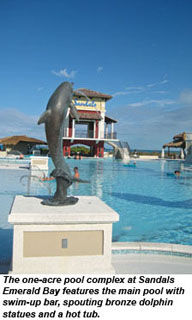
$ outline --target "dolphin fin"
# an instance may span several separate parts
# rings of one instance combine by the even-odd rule
[[[76,118],[77,121],[79,121],[79,116],[76,108],[74,104],[72,103],[71,102],[70,107],[72,115]]]
[[[39,125],[40,124],[45,123],[48,118],[49,118],[50,114],[50,110],[46,110],[40,117],[37,124]]]

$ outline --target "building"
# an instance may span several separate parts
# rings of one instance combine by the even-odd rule
[[[104,142],[113,142],[118,141],[116,133],[114,130],[114,125],[117,121],[113,119],[106,115],[106,102],[112,98],[112,96],[98,92],[86,89],[80,89],[74,92],[73,102],[78,112],[79,117],[79,121],[77,121],[71,111],[65,121],[64,127],[63,142],[63,152],[64,156],[70,155],[72,145],[82,144],[90,147],[90,152],[92,156],[97,157],[104,157]]]
[[[178,134],[173,137],[173,141],[170,142],[163,145],[161,154],[161,158],[164,158],[165,154],[165,148],[168,148],[168,157],[170,154],[170,148],[175,148],[180,149],[180,158],[183,159],[184,157],[184,151],[186,147],[186,143],[187,135],[184,131],[183,133]]]
[[[25,136],[25,135],[21,136],[10,136],[0,139],[0,144],[2,144],[4,148],[4,149],[7,153],[14,152],[14,151],[17,152],[25,154],[28,154],[32,147],[36,145],[43,145],[47,144],[46,142],[41,140]]]

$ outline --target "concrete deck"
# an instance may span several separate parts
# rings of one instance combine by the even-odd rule
[[[26,160],[15,159],[11,159],[5,160],[7,159],[1,159],[0,157],[0,169],[15,169],[13,170],[18,169],[18,170],[21,169],[29,169],[30,167],[30,161]]]
[[[20,164],[21,165],[17,164],[13,164],[15,165],[11,164],[12,165],[7,164],[8,165],[0,165],[0,170],[10,169],[11,170],[18,170],[29,169],[29,165],[25,164],[24,165]]]
[[[192,274],[192,246],[176,244],[166,243],[135,242],[112,242],[112,263],[117,273],[127,274],[145,274],[149,273],[154,274]]]
[[[129,253],[131,254],[112,254],[112,264],[115,270],[116,274],[192,274],[192,259],[183,257],[153,254],[135,254]],[[7,274],[9,270],[11,261],[4,264],[0,264],[0,274]]]
[[[112,243],[112,264],[115,270],[115,274],[192,274],[192,246],[179,245],[175,244],[161,243],[124,242],[120,243]],[[3,274],[9,273],[8,272],[12,261],[7,261],[5,262],[0,262],[0,273]]]
[[[192,259],[183,257],[171,256],[164,255],[144,254],[117,254],[112,256],[112,264],[117,274],[192,274]]]

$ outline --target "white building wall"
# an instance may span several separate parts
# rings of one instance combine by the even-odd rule
[[[69,112],[70,112],[68,109],[68,113],[64,121],[63,134],[64,137],[68,137],[69,135]]]
[[[106,114],[105,104],[106,104],[104,100],[102,99],[93,99],[95,102],[96,106],[92,107],[90,106],[86,106],[82,105],[82,106],[77,105],[76,108],[79,110],[86,110],[95,111],[99,112],[102,118],[102,120],[98,121],[98,138],[102,139],[105,135],[105,112]],[[63,135],[64,137],[68,137],[69,135],[69,111],[68,114],[64,122],[64,126]],[[88,101],[84,97],[80,99],[77,100],[82,103],[82,102],[86,103]]]
[[[105,123],[104,119],[105,121],[105,112],[101,112],[102,121],[101,119],[99,122],[99,134],[100,138],[104,138]]]

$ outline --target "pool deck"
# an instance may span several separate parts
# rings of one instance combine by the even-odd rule
[[[124,242],[117,243],[112,243],[112,264],[115,270],[115,274],[192,274],[192,246],[179,245],[173,244],[164,243],[160,243]],[[0,274],[6,274],[9,272],[11,261],[9,261],[0,263]],[[176,255],[177,254],[182,254],[182,256]]]
[[[114,267],[117,274],[192,274],[192,246],[164,243],[135,242],[117,242],[112,244],[112,263]]]
[[[11,164],[10,165],[8,164],[4,165],[0,165],[0,170],[10,169],[11,170],[18,170],[29,169],[29,165],[25,164],[13,164],[15,165]]]
[[[192,259],[182,257],[168,256],[159,255],[143,254],[119,254],[117,255],[112,255],[112,264],[115,270],[115,274],[192,274]],[[10,264],[0,264],[0,274],[7,274],[9,271]]]
[[[117,274],[192,274],[192,259],[188,258],[172,256],[155,255],[149,254],[127,254],[123,255],[112,255],[112,263],[115,269]]]
[[[12,170],[29,169],[30,167],[30,161],[25,160],[11,159],[13,158],[7,159],[1,159],[0,157],[0,169],[8,169]]]

